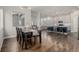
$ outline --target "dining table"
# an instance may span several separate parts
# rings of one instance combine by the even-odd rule
[[[32,37],[39,37],[39,43],[41,46],[42,40],[42,30],[38,29],[39,30],[29,29],[25,29],[21,31],[25,34],[26,34],[30,32],[34,33],[33,34]],[[35,42],[36,42],[36,41],[35,40]]]

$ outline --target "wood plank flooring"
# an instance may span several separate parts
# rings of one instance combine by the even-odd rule
[[[78,48],[79,42],[79,40],[77,40],[77,37],[75,37],[71,34],[67,36],[65,36],[61,34],[62,35],[55,33],[49,33],[45,31],[42,33],[42,41],[41,48],[38,42],[38,38],[37,41],[36,45],[29,49],[21,49],[21,48],[18,43],[16,38],[5,39],[2,46],[1,52],[73,52],[76,51],[74,52],[79,51],[79,46]]]

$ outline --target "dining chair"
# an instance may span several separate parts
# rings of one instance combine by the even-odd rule
[[[32,42],[32,32],[24,33],[21,28],[19,28],[20,34],[20,44],[23,50],[23,48],[27,48],[25,49],[29,48],[27,47],[29,42],[30,46]]]
[[[19,28],[19,32],[20,38],[19,42],[22,48],[24,47],[23,44],[25,43],[24,38],[25,38],[21,28]]]
[[[41,45],[41,31],[37,30],[35,31],[37,32],[34,36],[33,34],[34,41],[34,45],[36,45],[37,39],[38,38],[39,38],[39,42]]]
[[[16,26],[16,30],[17,40],[18,42],[18,36],[19,38],[18,33],[18,28]]]
[[[27,46],[28,45],[30,47],[32,47],[32,36],[33,36],[33,33],[32,32],[28,32],[26,34],[25,40],[26,40],[25,45]],[[28,47],[26,47],[27,49]],[[29,45],[30,45],[30,46]]]
[[[21,31],[21,35],[20,33],[21,37],[20,40],[21,38],[21,44],[22,48],[28,49],[29,43],[31,45],[32,43],[32,32],[26,32],[28,33],[22,32],[22,29]],[[30,46],[30,47],[31,47],[31,46]]]
[[[17,37],[17,41],[19,41],[20,37],[19,29],[20,28],[16,27],[16,31]]]
[[[17,40],[19,43],[22,49],[23,47],[25,46],[23,46],[25,42],[24,39],[25,37],[23,33],[21,28],[17,28],[16,26],[17,36]]]

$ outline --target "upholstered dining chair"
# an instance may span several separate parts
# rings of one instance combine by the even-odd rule
[[[18,42],[20,39],[20,32],[18,27],[16,27],[16,28],[17,40]]]
[[[31,32],[26,32],[25,34],[24,32],[25,39],[24,37],[25,44],[25,48],[27,48],[30,47],[28,48],[32,47],[32,39],[33,33]]]
[[[23,48],[23,44],[25,43],[24,38],[25,38],[23,32],[22,33],[22,28],[19,28],[19,29],[20,41],[19,42],[21,47]]]
[[[16,26],[16,36],[17,34],[16,38],[17,36],[17,42],[18,40],[18,28]]]

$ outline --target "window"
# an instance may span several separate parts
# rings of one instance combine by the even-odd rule
[[[20,13],[16,13],[18,14],[13,14],[13,26],[16,26],[14,27],[19,26],[24,26],[24,14]]]

